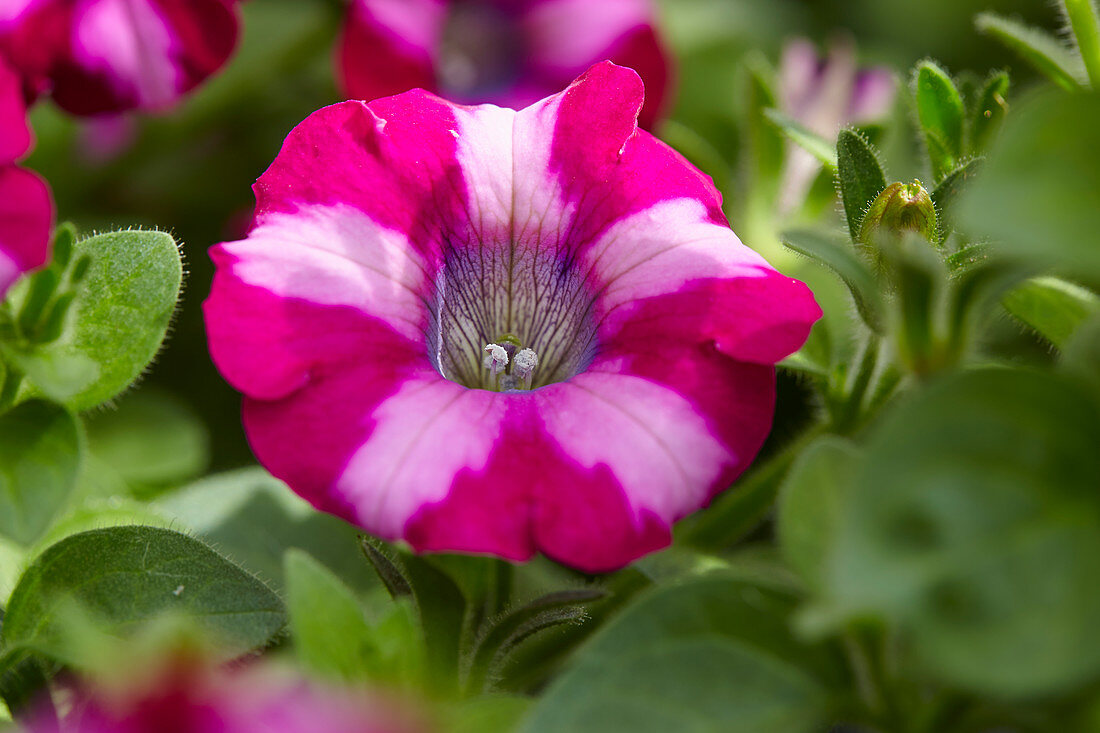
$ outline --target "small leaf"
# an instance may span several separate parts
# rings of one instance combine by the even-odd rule
[[[78,370],[85,380],[70,388],[59,387],[57,381],[41,377],[44,368],[25,368],[28,377],[40,391],[77,410],[90,408],[113,398],[133,382],[147,366],[159,349],[175,307],[182,276],[181,262],[175,241],[164,232],[133,230],[99,235],[78,242],[74,248],[74,258],[90,258],[87,273],[70,308],[70,322],[59,339],[35,349],[27,358],[48,366],[53,373],[66,374]],[[70,362],[78,366],[71,369],[65,366]]]
[[[608,622],[575,656],[571,665],[535,703],[520,732],[569,731],[581,733],[612,730],[649,731],[712,731],[766,733],[793,733],[826,729],[829,722],[829,685],[845,678],[841,663],[828,647],[802,645],[791,636],[787,620],[795,602],[785,593],[719,575],[710,575],[656,588]]]
[[[195,620],[200,627],[217,637],[231,656],[263,647],[282,628],[285,619],[281,601],[265,585],[200,542],[167,529],[133,526],[95,530],[73,535],[50,547],[26,569],[11,597],[0,633],[2,650],[30,649],[62,662],[68,661],[65,648],[60,643],[59,608],[73,600],[100,622],[108,632],[122,635],[161,613],[180,613]]]
[[[859,133],[849,129],[840,131],[837,144],[838,176],[838,184],[851,236],[854,242],[857,238],[864,215],[873,200],[886,186],[885,175],[876,155],[867,139]]]
[[[860,315],[868,326],[878,333],[883,327],[884,319],[878,285],[872,272],[849,247],[838,243],[826,236],[805,230],[795,230],[782,233],[782,241],[785,246],[823,265],[838,275],[848,288]]]
[[[771,108],[764,110],[765,117],[773,124],[790,140],[810,153],[827,168],[835,172],[838,166],[836,146],[827,140],[807,128],[799,122],[776,109]]]
[[[990,12],[984,12],[976,16],[975,24],[979,32],[991,35],[1013,50],[1056,84],[1068,91],[1078,91],[1082,89],[1085,78],[1085,72],[1081,57],[1055,37],[1042,30]]]
[[[1010,83],[1009,75],[1004,71],[993,74],[987,81],[978,96],[971,113],[970,132],[970,150],[972,155],[979,155],[984,152],[990,141],[1003,122],[1008,110],[1006,99]]]
[[[839,513],[853,476],[857,453],[851,442],[832,436],[824,436],[808,446],[789,471],[779,491],[777,530],[779,545],[785,559],[810,586],[818,586],[823,573],[825,558],[836,531]]]
[[[1081,324],[1091,316],[1100,312],[1100,296],[1075,284],[1053,277],[1038,277],[1027,281],[1004,295],[1001,301],[1005,308],[1015,317],[1032,328],[1056,346],[1062,348]]]
[[[0,416],[0,533],[24,545],[30,544],[44,531],[67,501],[75,486],[80,463],[80,442],[77,423],[73,416],[60,406],[40,400],[32,400],[21,404]]]
[[[415,668],[421,649],[400,649],[398,654],[386,654],[383,648],[389,640],[379,638],[379,632],[368,623],[362,607],[353,594],[334,574],[303,551],[290,549],[284,558],[290,628],[298,658],[306,668],[323,677],[346,683],[376,680],[394,684],[402,676],[397,667],[402,666]],[[397,636],[387,629],[391,638]]]
[[[962,155],[965,112],[962,99],[953,82],[944,70],[931,61],[924,61],[917,65],[915,75],[915,93],[918,116],[923,132],[935,181],[939,181],[950,171],[956,167]]]

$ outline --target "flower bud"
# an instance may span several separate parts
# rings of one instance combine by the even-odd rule
[[[911,231],[919,234],[930,242],[937,242],[937,216],[934,204],[928,192],[917,179],[909,184],[896,182],[886,187],[872,202],[863,219],[860,229],[859,241],[870,246],[878,235],[885,233],[900,234]]]

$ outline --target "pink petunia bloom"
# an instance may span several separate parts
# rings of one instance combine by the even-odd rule
[[[155,111],[167,108],[225,64],[236,44],[238,33],[237,0],[0,0],[0,53],[22,75],[29,97],[49,91],[59,106],[76,115],[90,115],[132,110]]]
[[[489,553],[519,561],[539,551],[584,571],[610,570],[669,543],[671,523],[703,506],[747,467],[769,431],[774,407],[774,363],[799,348],[821,312],[806,286],[775,271],[731,232],[712,181],[637,124],[644,88],[636,72],[603,61],[562,92],[522,110],[456,106],[420,89],[376,101],[339,103],[312,114],[290,134],[276,160],[258,182],[255,224],[248,238],[212,248],[217,271],[205,311],[211,354],[225,378],[244,394],[245,429],[259,461],[313,504],[387,538],[404,538],[417,550]]]
[[[154,665],[146,663],[117,680],[83,680],[74,686],[70,708],[60,729],[68,733],[316,733],[424,733],[426,725],[400,706],[376,694],[316,688],[282,670],[258,664],[239,669],[221,669],[198,660],[179,656],[166,658]],[[27,733],[52,733],[56,729],[48,714],[32,714]]]
[[[37,174],[15,165],[32,147],[32,135],[26,120],[26,113],[20,78],[0,60],[0,299],[22,273],[42,266],[47,262],[53,222],[53,204],[49,188]]]
[[[592,64],[607,59],[638,71],[646,86],[647,100],[640,114],[641,125],[649,130],[659,118],[670,96],[670,61],[655,30],[654,11],[648,0],[352,0],[337,54],[338,77],[350,98],[370,100],[420,87],[464,104],[489,103],[520,109],[562,89]]]
[[[779,73],[779,102],[783,111],[817,134],[834,142],[842,126],[874,122],[883,118],[890,112],[895,100],[897,85],[892,70],[885,67],[857,68],[854,48],[849,40],[840,36],[832,42],[826,59],[820,59],[812,42],[802,38],[793,39],[784,46]],[[788,144],[788,154],[781,185],[780,212],[790,212],[803,200],[820,168],[820,164],[810,153],[793,144]]]

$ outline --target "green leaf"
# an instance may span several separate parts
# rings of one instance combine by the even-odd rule
[[[1063,44],[1060,40],[1039,28],[1031,27],[991,12],[984,12],[976,16],[975,24],[979,32],[991,35],[1013,50],[1056,84],[1068,91],[1079,91],[1085,82],[1085,71],[1080,56]]]
[[[398,634],[392,623],[375,628],[367,620],[363,608],[350,589],[329,570],[304,552],[291,548],[284,557],[290,631],[298,657],[305,667],[321,677],[347,683],[375,680],[393,684],[410,681],[423,651],[418,647],[414,621],[405,611],[404,604],[393,607],[406,622],[405,633]],[[389,649],[395,640],[404,640],[405,644],[396,649]]]
[[[1077,43],[1078,49],[1085,66],[1091,85],[1094,90],[1100,89],[1100,22],[1097,17],[1097,12],[1092,0],[1063,0],[1063,4]]]
[[[78,242],[73,249],[75,258],[89,257],[90,263],[77,295],[69,310],[69,323],[57,340],[37,347],[28,353],[20,365],[38,390],[77,410],[93,407],[117,396],[139,376],[159,350],[175,307],[182,279],[182,267],[175,240],[165,232],[133,230],[98,235]]]
[[[218,640],[228,657],[264,647],[284,625],[285,617],[281,601],[267,586],[197,540],[163,528],[129,526],[95,530],[71,536],[50,547],[26,569],[10,599],[0,631],[0,648],[7,654],[20,650],[31,650],[62,662],[68,661],[59,615],[66,605],[74,602],[98,621],[107,632],[123,636],[156,616],[171,613],[188,617]]]
[[[79,469],[81,448],[78,428],[75,418],[62,407],[45,401],[33,400],[21,404],[0,416],[0,533],[24,545],[30,544],[44,531],[67,501],[75,486]]]
[[[810,444],[800,456],[786,476],[779,493],[777,525],[778,542],[784,558],[811,587],[819,585],[823,573],[825,556],[835,533],[840,511],[852,480],[858,452],[850,442],[833,436],[825,436]]]
[[[657,587],[615,617],[577,652],[572,664],[539,699],[521,728],[521,732],[566,731],[581,733],[612,730],[649,731],[787,733],[823,730],[830,719],[828,684],[842,678],[837,660],[823,647],[806,647],[791,637],[787,621],[794,600],[781,592],[713,574],[678,584]]]
[[[1100,312],[1100,296],[1084,288],[1054,277],[1038,277],[1027,281],[1004,295],[1001,301],[1005,308],[1015,317],[1032,328],[1056,346],[1062,348],[1081,324],[1091,316]]]
[[[878,332],[883,328],[884,318],[878,284],[870,270],[851,248],[824,235],[806,230],[793,230],[781,234],[783,245],[823,265],[838,275],[848,288],[861,317],[869,327]]]
[[[1100,405],[1076,383],[1058,375],[1003,369],[983,369],[957,374],[926,389],[889,415],[867,445],[867,454],[845,499],[825,578],[827,593],[822,615],[853,619],[879,617],[901,631],[928,674],[953,686],[1000,697],[1038,695],[1066,691],[1100,675],[1100,529],[1099,453]]]
[[[1095,192],[1100,190],[1100,97],[1093,95],[1070,95],[1049,90],[1018,104],[988,154],[981,173],[959,199],[956,214],[958,223],[969,235],[991,239],[993,249],[1029,264],[1073,274],[1074,278],[1089,284],[1100,282],[1100,247],[1096,247],[1096,232],[1100,230],[1100,206],[1095,205]]]
[[[338,518],[317,511],[278,480],[258,466],[212,475],[159,498],[150,505],[156,511],[174,519],[180,526],[190,529],[277,589],[283,588],[283,567],[281,553],[291,547],[303,550],[329,568],[345,583],[359,593],[378,588],[378,584],[369,568],[364,565],[358,550],[359,530]]]
[[[116,410],[106,411],[93,415],[87,423],[89,449],[132,487],[155,487],[188,480],[205,471],[209,461],[209,449],[207,432],[202,422],[188,406],[164,392],[143,389],[123,399]]]
[[[863,217],[871,203],[886,186],[885,175],[876,154],[866,138],[855,130],[845,129],[840,132],[837,144],[837,171],[839,189],[852,240],[856,242]]]
[[[804,149],[815,157],[827,168],[835,172],[838,166],[836,146],[824,138],[810,130],[796,120],[773,108],[764,110],[765,117],[774,125],[790,140]]]
[[[972,155],[982,155],[996,132],[1003,122],[1008,110],[1006,99],[1010,83],[1009,75],[1003,71],[992,74],[984,85],[973,106],[970,117],[970,151]]]
[[[924,135],[934,177],[937,182],[957,166],[962,155],[965,113],[962,99],[955,85],[945,71],[931,61],[924,61],[916,66],[915,81],[915,93],[918,116]]]

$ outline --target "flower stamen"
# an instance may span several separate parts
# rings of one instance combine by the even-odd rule
[[[489,343],[483,349],[484,356],[483,361],[484,367],[490,370],[491,374],[495,377],[506,370],[509,361],[509,357],[504,347],[494,343]]]

